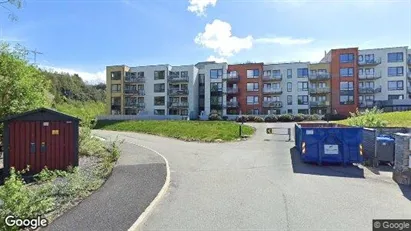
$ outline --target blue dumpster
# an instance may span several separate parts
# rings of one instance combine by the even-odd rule
[[[352,127],[330,123],[297,123],[295,126],[295,142],[296,148],[300,154],[301,158],[304,162],[313,162],[318,164],[327,163],[339,163],[343,164],[360,163],[363,161],[362,142],[362,134],[363,128],[359,127]]]

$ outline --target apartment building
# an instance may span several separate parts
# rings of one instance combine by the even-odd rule
[[[384,105],[394,110],[411,110],[409,104],[402,105],[403,100],[411,99],[411,50],[406,47],[379,48],[362,50],[355,47],[349,48],[331,49],[319,63],[302,62],[278,63],[267,64],[259,63],[232,64],[212,62],[200,62],[194,65],[171,66],[167,64],[131,67],[120,65],[106,67],[108,95],[107,110],[108,114],[120,114],[135,115],[139,114],[154,115],[181,115],[195,118],[199,115],[208,116],[213,110],[222,115],[257,114],[318,114],[335,113],[347,115],[357,109],[364,109],[380,105]],[[395,106],[389,103],[395,101]]]

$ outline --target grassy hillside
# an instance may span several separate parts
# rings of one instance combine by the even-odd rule
[[[401,112],[397,112],[381,113],[376,116],[387,122],[387,126],[390,127],[411,127],[411,111],[405,111]],[[349,124],[347,120],[343,120],[341,121],[337,121],[337,123],[345,124]]]
[[[65,103],[56,104],[55,106],[58,111],[77,117],[81,119],[83,123],[88,123],[98,115],[104,114],[105,110],[105,106],[104,102],[99,102],[89,101],[85,102],[75,101],[69,101]]]

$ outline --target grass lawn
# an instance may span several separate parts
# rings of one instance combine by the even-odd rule
[[[378,117],[387,122],[387,127],[411,127],[411,111],[403,111],[401,112],[394,112],[382,113],[378,115]],[[340,121],[336,121],[336,123],[345,124],[347,125],[347,120],[344,120]]]
[[[224,141],[231,141],[239,138],[239,124],[234,122],[222,121],[157,121],[147,120],[145,121],[99,121],[95,128],[100,129],[118,131],[128,131],[162,136],[175,138],[187,141],[193,141],[212,142],[220,139]],[[243,124],[242,135],[252,135],[255,130],[251,127]]]

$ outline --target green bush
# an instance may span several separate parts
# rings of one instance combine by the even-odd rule
[[[263,118],[259,116],[255,116],[254,118],[254,122],[264,122],[264,119]]]
[[[293,121],[298,122],[304,121],[306,118],[306,116],[302,114],[298,114],[294,116]]]
[[[339,114],[327,113],[323,118],[323,120],[334,121],[344,120],[348,117],[347,116]]]
[[[367,110],[361,112],[357,109],[355,113],[350,113],[351,117],[347,119],[348,123],[348,125],[352,126],[369,127],[386,127],[387,123],[387,122],[378,117],[378,114],[382,113],[382,111],[377,109],[375,106],[372,110],[366,109]]]
[[[247,121],[250,122],[255,122],[255,120],[256,116],[252,115],[247,115],[246,118],[247,116]]]
[[[277,122],[278,120],[278,116],[276,115],[267,115],[264,119],[265,122]]]
[[[278,117],[278,121],[283,122],[292,122],[293,120],[293,116],[290,114],[283,114]]]
[[[236,122],[247,122],[248,121],[248,117],[243,115],[241,116],[239,116],[236,118]]]
[[[309,116],[307,120],[312,121],[316,121],[324,119],[323,118],[323,116],[317,114],[313,114]]]
[[[212,110],[209,115],[208,119],[212,121],[218,121],[222,120],[222,117],[218,114],[216,110]]]
[[[222,116],[222,118],[225,122],[226,121],[228,120],[228,116]]]

